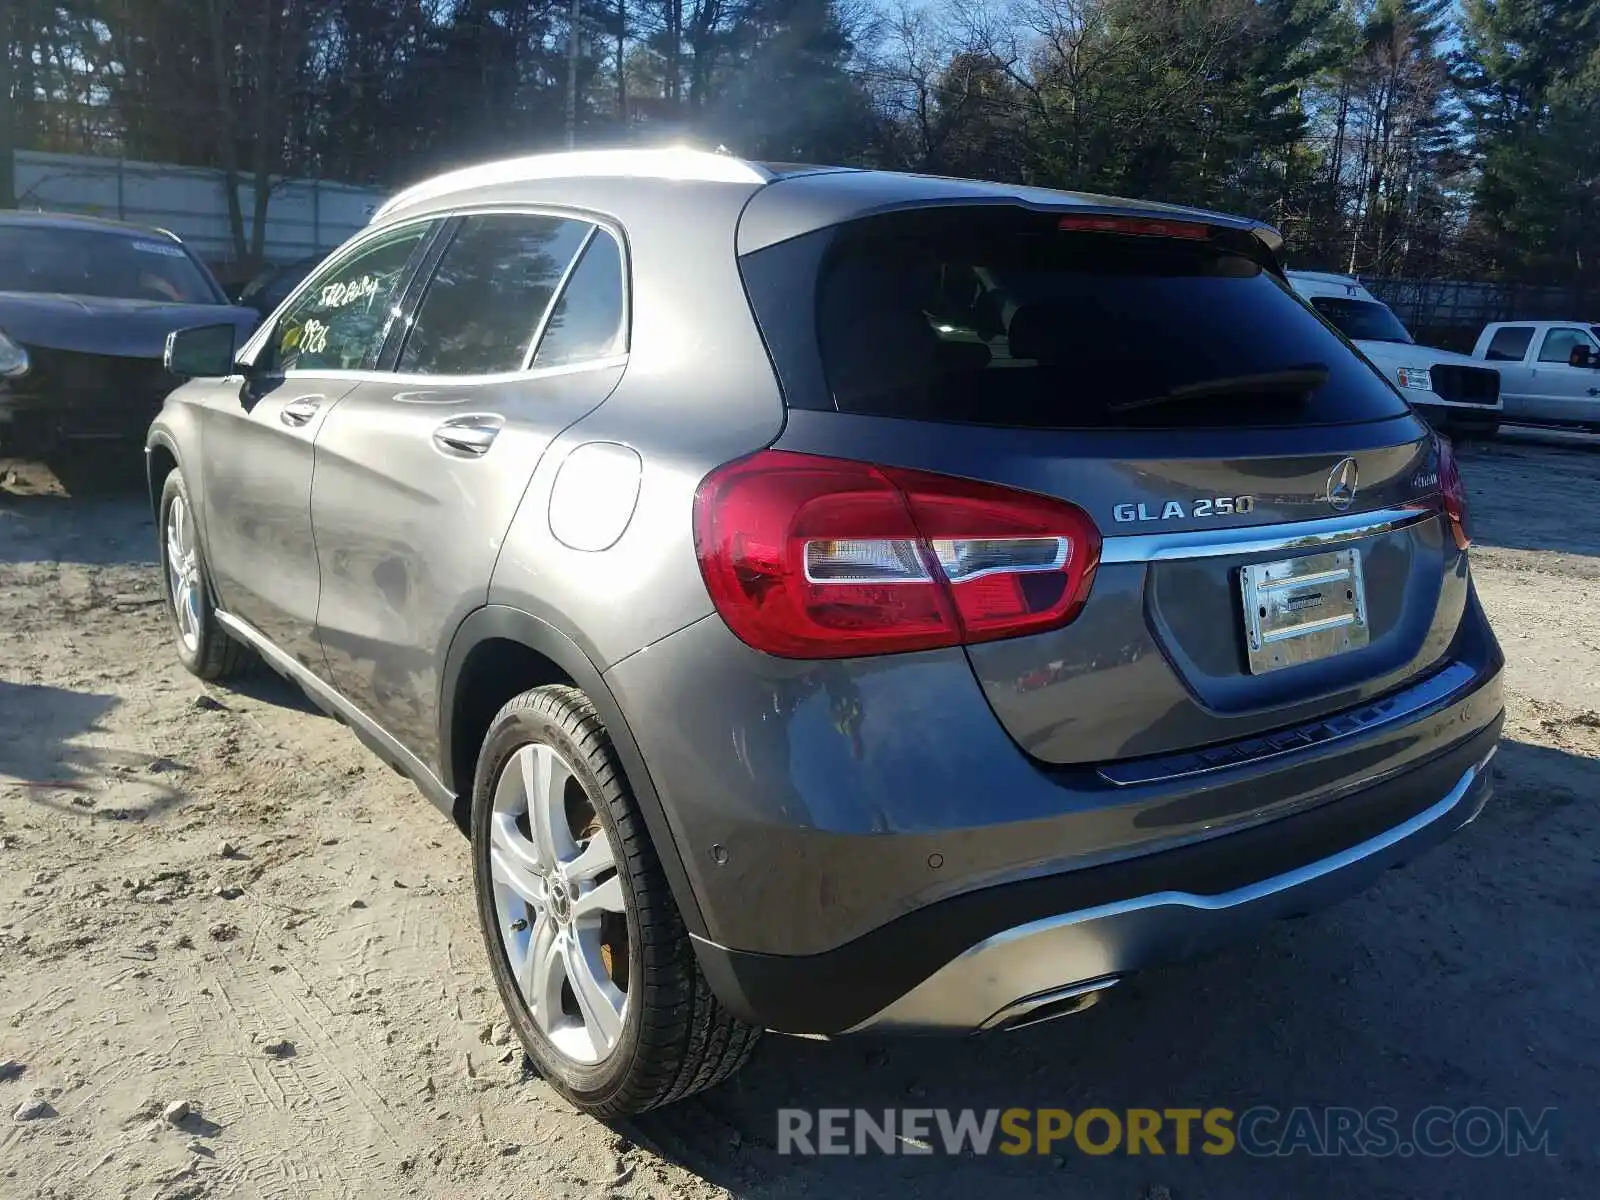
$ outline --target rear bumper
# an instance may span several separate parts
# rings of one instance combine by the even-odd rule
[[[1124,974],[1152,963],[1185,957],[1234,940],[1267,923],[1320,908],[1365,887],[1385,871],[1430,848],[1475,818],[1492,794],[1492,778],[1487,766],[1496,746],[1486,757],[1468,768],[1452,788],[1434,804],[1392,828],[1331,855],[1226,892],[1210,894],[1168,888],[1008,929],[974,946],[851,1031],[913,1033],[962,1032],[1023,1024],[1061,1003],[1094,996]]]
[[[1208,740],[1200,763],[1168,762],[1163,742],[1116,757],[1116,766],[1160,767],[1133,777],[1101,763],[1051,765],[1026,754],[996,715],[966,656],[956,649],[812,663],[766,657],[737,641],[718,617],[707,618],[613,665],[603,677],[634,738],[670,832],[660,850],[683,868],[684,908],[699,913],[706,943],[758,958],[817,960],[906,921],[1006,886],[1076,878],[1265,826],[1350,810],[1360,796],[1408,775],[1499,718],[1501,656],[1460,564],[1463,605],[1454,637],[1438,646],[1434,670],[1460,680],[1439,695],[1431,678],[1345,698],[1329,718],[1289,708],[1275,725],[1248,724],[1230,740]],[[902,992],[973,944],[1018,924],[1173,885],[1164,881],[1087,898],[1070,882],[1033,912],[993,911],[927,958]],[[1462,763],[1450,777],[1403,790],[1419,804],[1342,843],[1327,843],[1285,870],[1396,825],[1445,794],[1471,763]],[[836,1028],[847,1028],[896,997],[889,994]],[[1263,869],[1228,881],[1222,891],[1275,873]],[[1099,698],[1083,697],[1086,724]]]
[[[746,1019],[785,1032],[830,1034],[848,1032],[955,1033],[1022,1023],[1060,1003],[1092,995],[1128,972],[1221,945],[1275,919],[1305,913],[1363,888],[1388,869],[1439,843],[1478,815],[1493,790],[1487,764],[1496,749],[1503,720],[1495,690],[1495,709],[1489,722],[1416,767],[1310,811],[1179,848],[1095,867],[981,890],[925,907],[824,955],[786,956],[741,953],[697,939],[696,950],[711,985],[725,1004]]]
[[[1433,428],[1446,432],[1459,431],[1469,433],[1484,432],[1496,429],[1506,417],[1502,404],[1498,402],[1492,406],[1448,402],[1431,399],[1414,401],[1413,406]]]
[[[1504,407],[1503,401],[1499,399],[1481,402],[1449,400],[1435,392],[1428,392],[1414,397],[1408,396],[1414,407],[1424,411],[1435,410],[1456,415],[1469,415],[1476,414],[1487,417],[1498,417],[1502,415]]]

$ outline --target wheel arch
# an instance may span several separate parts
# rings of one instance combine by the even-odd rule
[[[145,449],[145,460],[147,487],[153,516],[159,526],[160,519],[161,490],[167,476],[174,469],[181,469],[181,460],[172,439],[164,431],[157,431],[151,435]]]
[[[586,653],[560,629],[522,610],[502,605],[487,605],[472,612],[458,628],[450,644],[440,678],[438,762],[443,783],[456,796],[454,817],[463,829],[470,814],[473,778],[478,751],[493,715],[514,694],[549,683],[569,683],[587,694],[607,729],[687,929],[703,936],[706,928],[658,794],[625,717],[606,682]]]

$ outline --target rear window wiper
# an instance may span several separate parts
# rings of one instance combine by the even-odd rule
[[[1110,404],[1106,411],[1120,413],[1167,404],[1234,394],[1261,394],[1284,393],[1304,395],[1323,385],[1330,378],[1328,369],[1318,364],[1280,370],[1207,380],[1181,386],[1153,396]]]

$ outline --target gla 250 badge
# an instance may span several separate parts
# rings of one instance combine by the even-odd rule
[[[1254,508],[1254,496],[1244,495],[1231,497],[1223,496],[1198,499],[1187,504],[1177,500],[1168,500],[1157,505],[1142,503],[1118,503],[1113,510],[1114,520],[1121,523],[1192,519],[1248,514]]]

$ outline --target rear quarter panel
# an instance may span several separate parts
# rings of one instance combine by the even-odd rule
[[[609,214],[623,226],[628,244],[631,298],[630,350],[623,376],[606,402],[558,435],[536,467],[496,565],[488,602],[523,609],[567,634],[600,671],[713,611],[694,556],[692,501],[698,484],[712,468],[771,443],[784,427],[784,406],[771,364],[749,308],[734,253],[735,230],[750,187],[700,184],[666,191],[666,203],[648,206],[620,203]],[[613,443],[636,450],[641,464],[632,516],[615,541],[602,550],[574,549],[551,533],[552,490],[571,451],[593,442]],[[593,487],[628,486],[628,481],[595,479]],[[582,504],[582,497],[564,491],[562,504]]]

